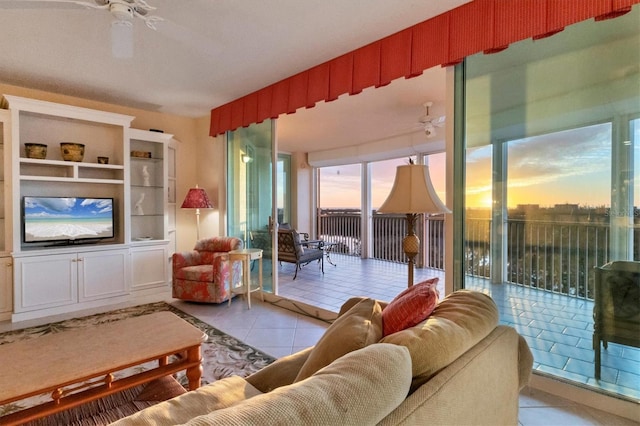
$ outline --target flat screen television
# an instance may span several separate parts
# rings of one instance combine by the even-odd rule
[[[66,243],[86,242],[114,237],[114,198],[63,197],[26,196],[22,199],[23,215],[23,243],[55,242]]]

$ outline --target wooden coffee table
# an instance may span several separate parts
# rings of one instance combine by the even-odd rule
[[[50,393],[52,401],[1,417],[0,425],[19,424],[56,413],[111,394],[181,371],[186,370],[190,390],[199,388],[202,373],[201,358],[201,343],[207,340],[207,335],[173,313],[165,311],[90,327],[69,330],[11,343],[0,345],[0,406],[45,393]],[[113,373],[157,359],[157,365],[152,369],[117,379]],[[175,354],[181,354],[172,363],[169,357]]]

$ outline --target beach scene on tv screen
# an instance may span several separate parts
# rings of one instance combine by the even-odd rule
[[[24,223],[25,241],[30,242],[60,240],[70,240],[98,238],[108,238],[113,236],[113,199],[24,197]]]

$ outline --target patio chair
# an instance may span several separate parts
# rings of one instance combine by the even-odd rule
[[[242,266],[240,261],[231,264],[228,260],[228,251],[243,248],[243,243],[241,239],[234,237],[213,237],[199,240],[196,244],[193,251],[174,254],[172,260],[173,279],[172,286],[172,296],[179,299],[197,302],[222,303],[232,296],[228,294],[229,280],[233,283],[240,282]]]
[[[640,262],[626,261],[617,261],[595,268],[595,293],[593,347],[595,352],[595,378],[600,380],[601,372],[601,341],[606,351],[609,342],[636,347],[640,347]]]
[[[308,248],[303,247],[300,234],[293,229],[278,229],[278,261],[282,262],[293,263],[297,266],[293,278],[295,281],[299,269],[303,266],[315,260],[319,260],[322,273],[324,275],[324,253],[323,249],[317,248]]]

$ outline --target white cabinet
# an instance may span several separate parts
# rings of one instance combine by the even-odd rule
[[[167,211],[168,193],[167,156],[168,144],[173,135],[157,132],[129,129],[130,145],[130,173],[131,241],[167,240],[168,218]]]
[[[78,298],[77,259],[77,254],[51,254],[47,256],[34,256],[15,259],[15,267],[14,271],[16,288],[14,312],[16,313],[56,307],[77,303]]]
[[[115,231],[113,238],[102,242],[108,244],[121,244],[126,242],[125,232],[129,224],[125,213],[126,205],[125,195],[128,140],[125,136],[134,117],[130,116],[5,95],[11,118],[11,184],[10,189],[14,201],[11,207],[13,252],[32,251],[51,243],[28,243],[23,240],[22,201],[25,196],[36,197],[55,197],[68,198],[79,197],[110,198],[114,200]],[[62,142],[83,144],[85,154],[77,161],[65,161],[61,147]],[[46,145],[45,158],[30,158],[25,145],[33,143]],[[98,161],[98,157],[109,158],[108,165]]]
[[[169,152],[169,145],[172,140],[172,135],[158,132],[129,129],[130,147],[130,177],[131,221],[131,258],[132,268],[131,282],[133,291],[144,293],[149,289],[156,288],[167,290],[169,277],[167,264],[169,236],[169,222],[172,217],[175,224],[175,215],[171,215],[168,208],[172,190],[168,175],[170,157]],[[175,186],[175,179],[172,182]]]
[[[158,287],[168,289],[168,279],[167,248],[166,244],[162,245],[158,244],[152,244],[145,246],[131,247],[131,262],[133,266],[131,269],[132,287],[133,291],[145,290]]]
[[[13,269],[12,258],[9,256],[0,257],[0,321],[10,318],[11,313],[13,309],[12,291],[13,285],[12,273]]]
[[[50,253],[15,258],[15,281],[17,290],[15,296],[14,319],[25,319],[65,312],[67,310],[58,308],[128,294],[129,252],[126,248],[63,253],[58,254]],[[37,314],[26,314],[38,310]]]
[[[0,321],[9,318],[12,311],[13,305],[12,257],[10,255],[10,242],[12,233],[10,220],[6,220],[7,216],[7,211],[11,210],[12,199],[10,189],[10,179],[6,179],[10,173],[11,157],[7,154],[11,151],[8,148],[10,140],[10,113],[5,110],[0,110]]]
[[[79,282],[78,287],[79,292],[78,296],[79,302],[101,299],[127,294],[129,290],[128,280],[129,268],[129,251],[125,249],[113,250],[93,251],[78,253],[77,257],[78,277]]]
[[[0,269],[0,321],[10,315],[14,321],[102,306],[127,301],[139,296],[160,300],[167,295],[169,275],[168,259],[170,241],[175,239],[175,147],[169,154],[169,146],[176,143],[172,135],[129,128],[134,117],[125,115],[6,95],[0,101],[0,120],[0,183],[0,262],[10,265],[6,271]],[[74,222],[73,233],[60,232],[52,237],[51,228],[60,230],[61,225],[42,224],[40,212],[33,210],[34,200],[38,201],[37,207],[45,208],[42,200],[50,202],[49,206],[64,201],[77,207],[84,198],[86,204],[101,205],[100,215],[109,210],[113,212],[106,222],[102,217],[74,215],[76,219],[87,219],[82,223]],[[84,155],[80,158],[68,158],[61,148],[62,141],[84,145]],[[46,154],[38,157],[27,151],[27,144],[46,145]],[[25,231],[25,212],[31,212],[29,233]],[[86,239],[79,245],[78,235]]]

